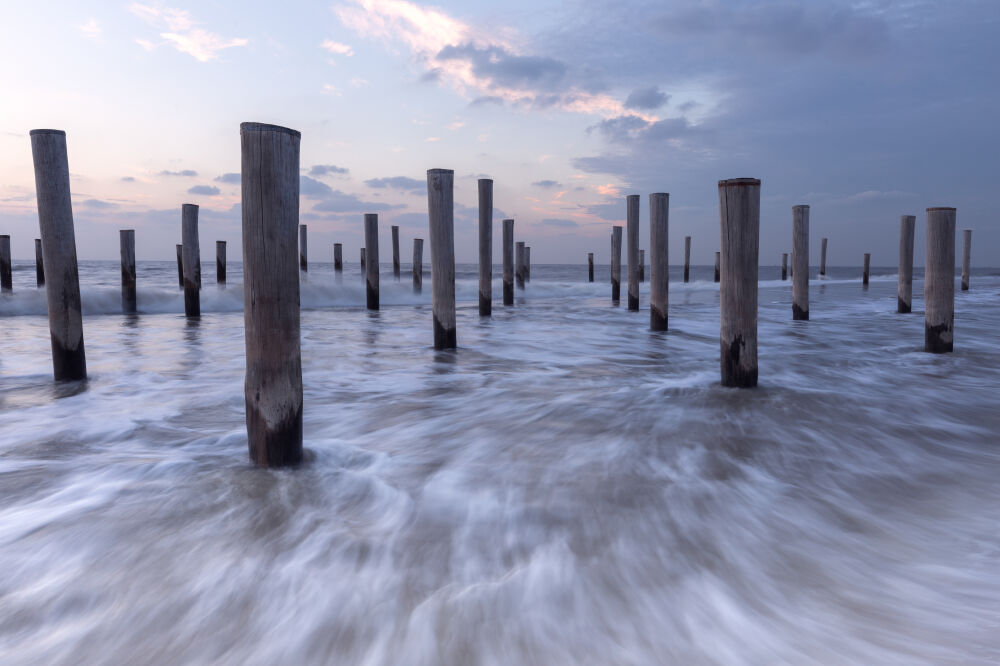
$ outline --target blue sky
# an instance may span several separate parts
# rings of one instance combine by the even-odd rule
[[[693,261],[709,264],[718,245],[717,180],[745,176],[762,178],[761,263],[774,264],[791,245],[791,205],[810,204],[814,262],[821,236],[830,236],[830,263],[856,266],[868,250],[875,266],[895,265],[900,214],[918,215],[917,264],[922,264],[923,211],[927,206],[956,205],[959,228],[974,228],[974,262],[996,265],[1000,229],[993,197],[998,164],[1000,2],[993,0],[824,2],[817,0],[692,0],[645,2],[410,2],[403,0],[347,0],[332,3],[204,2],[19,2],[5,8],[0,33],[0,233],[10,233],[15,258],[31,258],[37,227],[28,129],[47,126],[67,130],[79,254],[83,258],[115,258],[120,228],[135,228],[139,259],[170,259],[180,236],[180,204],[201,204],[201,244],[208,257],[214,240],[228,240],[233,256],[239,252],[239,122],[273,122],[302,131],[302,221],[310,226],[310,259],[329,262],[335,240],[353,262],[363,241],[362,213],[378,211],[385,239],[390,224],[400,224],[403,245],[426,234],[425,170],[450,167],[456,171],[456,243],[459,262],[475,260],[476,177],[494,177],[496,217],[515,217],[518,237],[533,246],[534,263],[582,263],[589,250],[606,262],[610,225],[624,220],[625,194],[642,193],[643,247],[647,242],[648,192],[671,192],[671,261],[681,261],[684,235],[693,235]]]

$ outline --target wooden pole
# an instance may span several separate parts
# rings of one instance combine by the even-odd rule
[[[590,252],[588,255],[588,282],[594,282],[594,253]]]
[[[901,219],[899,253],[898,284],[897,313],[910,313],[912,306],[912,287],[915,221],[915,215],[902,215]]]
[[[611,248],[611,271],[612,303],[617,306],[620,301],[621,256],[622,227],[619,224],[612,227]]]
[[[225,284],[227,279],[226,268],[226,241],[216,241],[216,252],[217,274],[217,284]]]
[[[530,282],[531,261],[530,257],[531,253],[531,247],[526,245],[525,244],[524,257],[524,273],[525,283]]]
[[[399,227],[396,225],[392,225],[391,229],[393,272],[394,280],[398,283],[400,280],[400,261],[399,238]]]
[[[379,310],[379,259],[378,236],[378,214],[364,214],[364,227],[366,250],[366,296],[367,310]]]
[[[360,261],[361,275],[364,276],[366,275],[366,250],[363,246],[360,250]]]
[[[342,245],[341,243],[334,243],[334,270],[338,277],[342,274],[343,268]]]
[[[9,293],[12,292],[12,265],[10,235],[0,235],[0,291]]]
[[[478,220],[479,296],[479,316],[491,316],[492,308],[492,252],[493,238],[492,234],[493,198],[493,181],[489,179],[478,179],[478,194],[479,216]]]
[[[645,250],[640,248],[639,255],[639,279],[640,283],[645,282]]]
[[[35,177],[38,212],[46,277],[46,292],[54,375],[55,380],[77,380],[86,378],[86,365],[77,259],[71,200],[68,160],[65,131],[39,129],[30,131]]]
[[[685,240],[684,262],[683,277],[683,281],[688,284],[689,281],[690,256],[691,242],[691,237],[686,235]]]
[[[178,275],[178,280],[179,288],[183,289],[184,285],[183,280],[183,244],[176,244],[177,271]]]
[[[412,269],[413,289],[414,293],[422,293],[422,266],[423,244],[423,239],[415,238],[413,242],[413,254]]]
[[[669,280],[668,269],[669,193],[654,193],[649,195],[650,243],[651,260],[650,265],[650,329],[654,331],[668,331],[668,300]]]
[[[963,232],[963,261],[962,266],[961,291],[968,291],[970,284],[971,243],[972,229],[965,229]]]
[[[200,317],[200,252],[198,226],[198,218],[199,206],[192,204],[182,204],[182,234],[184,289],[185,313],[187,317]]]
[[[515,269],[516,287],[520,290],[524,290],[525,286],[524,269],[524,241],[515,242]]]
[[[721,324],[720,346],[721,350],[721,381],[723,386],[736,387],[754,387],[758,383],[757,338],[759,225],[760,180],[741,178],[719,181],[721,241],[721,269],[720,290]]]
[[[720,270],[721,252],[715,252],[714,277],[714,282],[719,284],[720,280]]]
[[[301,368],[299,267],[296,262],[297,243],[296,232],[299,219],[299,159],[300,133],[283,127],[256,123],[243,123],[240,128],[242,161],[242,231],[246,365],[245,396],[249,451],[251,460],[258,465],[268,467],[291,465],[301,462],[303,438],[303,396]]]
[[[627,277],[627,309],[631,311],[639,311],[639,206],[639,195],[626,195],[626,225],[628,270]]]
[[[429,169],[427,175],[432,287],[432,301],[434,340],[435,349],[450,349],[457,347],[455,297],[454,218],[453,186],[454,171],[446,169]]]
[[[124,314],[132,314],[137,312],[136,273],[135,244],[135,230],[120,230],[121,285],[122,310]]]
[[[863,270],[863,276],[862,281],[864,286],[869,286],[870,266],[870,253],[864,253]]]
[[[788,253],[782,253],[781,258],[781,280],[784,281],[787,279],[788,259]]]
[[[307,248],[307,225],[303,224],[299,224],[299,257],[300,269],[305,272],[308,271]]]
[[[793,320],[809,320],[809,205],[798,205],[793,207],[793,251],[792,255],[793,299]]]
[[[828,239],[826,238],[822,238],[821,243],[821,257],[820,272],[820,276],[826,276],[826,258]]]
[[[514,305],[514,242],[513,238],[514,226],[514,219],[503,219],[502,239],[503,269],[502,273],[503,293],[503,302],[505,306]]]
[[[936,353],[953,352],[955,248],[956,208],[939,207],[926,209],[926,252],[924,289],[925,311],[925,351]]]
[[[34,239],[36,266],[36,286],[41,287],[45,285],[43,252],[42,251],[41,239]]]

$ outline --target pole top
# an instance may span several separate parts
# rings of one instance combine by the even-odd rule
[[[378,220],[378,214],[376,213],[365,213],[364,215],[364,219],[367,223],[369,221],[373,221],[377,222]]]
[[[66,132],[62,130],[52,129],[34,129],[29,131],[29,136],[42,135],[52,135],[65,136]]]
[[[199,207],[197,204],[185,203],[183,204],[182,205],[182,210],[186,209],[190,209],[193,208],[196,212]]]
[[[811,207],[808,205],[796,205],[792,206],[793,210],[807,210]]]
[[[244,122],[240,124],[240,130],[241,134],[245,132],[276,132],[288,134],[297,138],[301,138],[301,132],[288,128],[276,125],[256,122]]]
[[[952,207],[932,207],[926,209],[926,212],[943,211],[949,211],[953,212],[957,210],[956,208]]]
[[[669,197],[669,193],[659,192],[657,193],[652,193],[648,196],[653,197]]]
[[[751,178],[732,178],[734,179],[721,180],[717,183],[720,188],[725,187],[754,186],[760,186],[761,181],[759,179]]]
[[[628,194],[630,195],[626,195],[626,199],[629,200],[638,200],[640,196],[639,194]]]
[[[427,176],[436,175],[453,175],[455,170],[450,169],[435,168],[427,170]]]

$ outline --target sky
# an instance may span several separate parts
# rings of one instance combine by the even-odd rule
[[[202,257],[212,259],[215,240],[227,240],[231,259],[240,254],[240,121],[268,122],[301,130],[301,222],[308,225],[310,261],[332,261],[332,243],[343,242],[345,260],[356,261],[363,242],[363,213],[379,213],[382,247],[389,247],[389,225],[398,224],[404,260],[414,237],[427,237],[426,170],[455,169],[456,260],[476,261],[477,178],[494,179],[495,261],[499,261],[500,218],[515,218],[515,236],[533,247],[533,263],[585,263],[587,251],[608,262],[611,224],[624,224],[626,194],[642,194],[641,247],[648,247],[648,193],[670,192],[670,262],[682,262],[684,236],[691,235],[693,263],[710,264],[719,245],[717,181],[751,176],[762,179],[760,264],[774,266],[791,246],[792,205],[811,205],[811,261],[818,264],[821,237],[829,237],[828,264],[857,266],[868,251],[874,267],[896,265],[900,215],[917,214],[916,265],[923,265],[925,208],[957,206],[958,229],[972,228],[974,265],[1000,267],[997,180],[1000,169],[1000,3],[996,0],[734,0],[415,2],[404,0],[346,0],[335,2],[133,2],[13,1],[5,4],[0,34],[0,234],[10,234],[15,259],[31,259],[38,230],[29,129],[56,128],[67,132],[78,254],[81,259],[115,259],[120,228],[135,228],[137,258],[173,260],[184,203],[199,204]]]

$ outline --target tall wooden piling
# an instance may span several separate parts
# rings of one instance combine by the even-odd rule
[[[626,230],[627,286],[627,309],[631,311],[638,311],[639,305],[639,195],[626,195]]]
[[[926,209],[926,252],[924,289],[925,311],[925,351],[936,353],[953,352],[955,248],[956,208],[939,207]]]
[[[639,255],[639,280],[642,284],[645,280],[645,250],[640,248]]]
[[[299,267],[296,262],[299,213],[299,157],[300,133],[283,127],[256,123],[242,123],[240,129],[241,137],[243,282],[246,361],[245,398],[250,460],[261,466],[268,467],[296,464],[302,460],[303,426],[303,396],[301,368]]]
[[[515,280],[517,289],[524,290],[525,286],[524,267],[524,248],[525,244],[522,240],[515,243]]]
[[[915,221],[915,215],[903,215],[901,217],[900,234],[898,280],[897,313],[910,313],[912,306],[912,287]]]
[[[457,347],[455,298],[454,217],[453,187],[454,171],[446,169],[429,169],[427,173],[431,266],[434,343],[435,349],[450,349]]]
[[[862,281],[864,286],[869,286],[870,266],[870,253],[864,253],[863,266],[863,272]]]
[[[590,252],[588,255],[588,282],[594,282],[594,253]]]
[[[720,283],[720,270],[721,252],[715,252],[714,275],[713,281],[716,283]]]
[[[400,261],[399,238],[399,227],[396,225],[392,225],[391,228],[392,253],[393,273],[394,279],[396,282],[400,281]]]
[[[36,286],[41,287],[45,285],[44,268],[44,262],[41,241],[41,239],[35,239],[34,241],[36,265]]]
[[[136,273],[135,244],[135,230],[120,230],[121,285],[121,292],[122,310],[124,314],[134,314],[137,310]]]
[[[690,262],[691,236],[686,236],[685,239],[684,262],[683,275],[683,280],[686,284],[689,282]]]
[[[721,241],[721,270],[720,293],[721,321],[720,349],[721,353],[721,381],[723,386],[736,387],[754,387],[758,381],[757,340],[759,221],[760,181],[756,179],[742,178],[719,181]]]
[[[200,317],[200,252],[198,226],[198,218],[199,206],[192,204],[182,204],[182,234],[185,313],[187,317]]]
[[[531,266],[531,247],[526,245],[525,244],[524,257],[524,271],[525,283],[530,282]]]
[[[787,280],[788,260],[788,253],[782,253],[781,258],[781,280],[783,281]]]
[[[963,252],[961,284],[961,291],[969,291],[970,280],[971,246],[972,229],[965,229],[963,232]]]
[[[809,320],[809,205],[798,205],[793,207],[793,242],[792,265],[793,289],[793,320]]]
[[[226,241],[216,241],[216,256],[217,278],[217,284],[221,285],[226,283],[227,279],[226,266]]]
[[[650,253],[650,329],[654,331],[668,331],[668,298],[669,280],[668,269],[669,193],[654,193],[649,195]]]
[[[66,136],[62,130],[35,129],[30,131],[36,188],[36,193],[44,263],[47,278],[45,282],[54,375],[56,381],[86,379],[86,365],[77,259],[72,210]]]
[[[492,233],[493,217],[493,181],[489,179],[478,179],[478,244],[479,312],[480,316],[491,316],[492,308],[492,252],[493,238]]]
[[[415,238],[413,242],[412,276],[413,286],[414,293],[422,293],[422,274],[423,239]]]
[[[379,310],[379,258],[378,235],[378,214],[364,214],[364,227],[366,250],[366,302],[368,310]]]
[[[619,224],[612,227],[611,246],[611,275],[612,301],[614,305],[618,305],[620,301],[621,256],[622,227]]]
[[[10,235],[0,235],[0,291],[9,293],[12,292],[12,265]]]
[[[176,258],[177,262],[178,284],[180,289],[184,289],[183,274],[183,244],[176,244]]]
[[[513,238],[514,232],[514,219],[506,219],[501,223],[503,224],[502,235],[502,252],[503,266],[502,273],[503,295],[503,302],[505,306],[514,305],[514,242]]]
[[[334,243],[334,270],[338,275],[342,273],[343,269],[342,243]]]
[[[828,239],[826,238],[822,238],[821,243],[821,253],[820,272],[820,276],[826,276],[826,258]]]
[[[307,225],[303,224],[299,224],[299,258],[300,270],[304,272],[308,272],[307,245]]]

